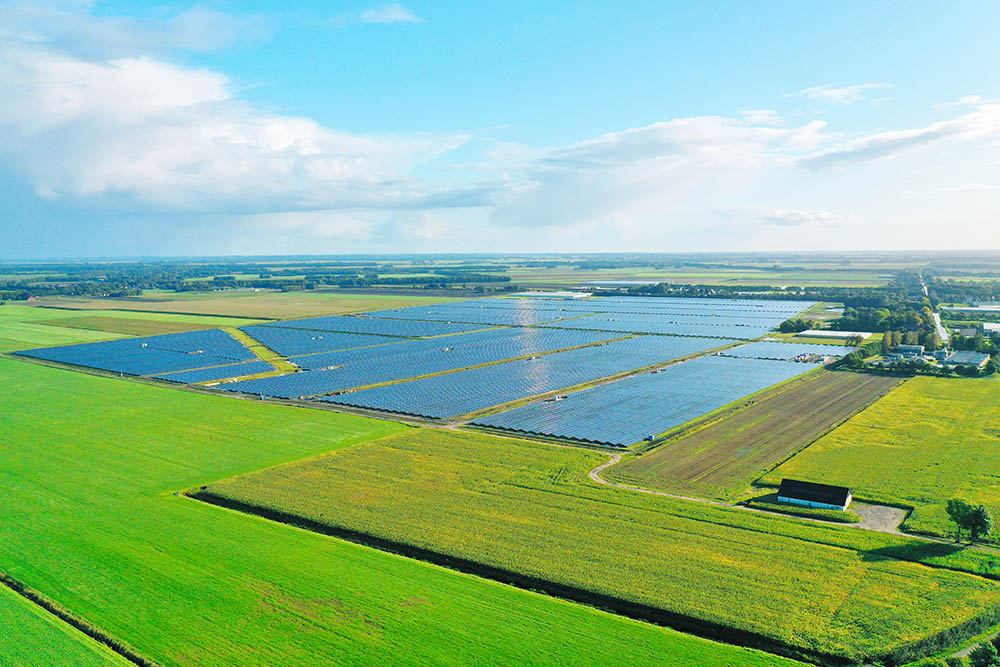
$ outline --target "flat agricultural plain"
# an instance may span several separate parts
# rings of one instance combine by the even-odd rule
[[[599,453],[456,430],[409,428],[388,438],[210,485],[206,492],[229,501],[357,532],[659,609],[706,626],[713,623],[821,658],[832,656],[862,661],[881,656],[974,618],[994,619],[1000,583],[959,570],[991,573],[1000,567],[987,555],[946,545],[928,545],[906,538],[714,505],[652,496],[598,485],[587,479],[587,471],[607,458]]]
[[[685,495],[732,500],[745,495],[751,482],[843,421],[873,403],[900,383],[899,378],[840,372],[824,372],[805,381],[787,384],[757,397],[749,407],[729,414],[640,456],[627,459],[604,472],[605,478],[630,485]]]
[[[40,303],[61,308],[138,311],[268,319],[283,319],[352,313],[446,302],[455,299],[419,296],[344,294],[304,291],[288,292],[239,290],[220,292],[159,292],[150,289],[143,297],[99,298],[69,297],[52,297],[40,299]]]
[[[76,667],[124,667],[132,664],[106,647],[4,586],[0,585],[0,640],[0,664],[21,667],[68,665]]]
[[[956,497],[987,505],[996,517],[1000,511],[1000,382],[995,376],[986,379],[915,377],[866,410],[845,423],[779,467],[764,480],[777,485],[783,476],[851,486],[858,498],[915,507],[904,525],[906,529],[942,536],[953,536],[953,527],[944,510],[948,499]]]
[[[612,664],[653,665],[708,666],[780,666],[794,663],[771,655],[703,640],[692,636],[199,502],[175,493],[216,480],[389,436],[416,433],[397,424],[347,415],[231,399],[102,377],[0,358],[0,495],[2,502],[0,571],[31,587],[143,655],[164,665],[373,665],[565,664],[604,666]],[[980,591],[956,578],[964,601],[959,614],[976,613]],[[15,665],[61,664],[42,656]],[[16,611],[0,611],[0,620],[24,611],[15,600]],[[43,633],[22,619],[13,626]],[[942,603],[944,612],[960,611]]]

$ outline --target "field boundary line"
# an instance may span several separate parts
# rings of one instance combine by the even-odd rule
[[[94,640],[110,649],[115,653],[131,663],[140,667],[162,667],[161,664],[143,656],[129,645],[115,638],[111,634],[65,608],[53,599],[0,571],[0,584]]]

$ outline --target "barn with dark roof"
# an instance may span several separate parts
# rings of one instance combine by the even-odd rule
[[[816,508],[846,510],[852,499],[851,491],[848,487],[823,484],[786,478],[782,480],[778,493],[778,502]]]

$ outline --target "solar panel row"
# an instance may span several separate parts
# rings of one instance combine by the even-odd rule
[[[373,317],[337,316],[326,316],[321,317],[265,323],[259,326],[347,333],[372,334],[404,338],[411,337],[433,336],[471,331],[482,327],[444,322],[417,322],[398,320],[377,319]]]
[[[703,351],[732,342],[725,339],[642,336],[543,356],[533,360],[520,360],[439,376],[379,387],[320,399],[331,402],[436,418],[444,418],[475,411],[526,397],[549,392]]]
[[[602,333],[518,328],[505,328],[439,338],[410,340],[396,344],[290,358],[291,362],[309,370],[309,372],[228,384],[223,389],[278,397],[295,398],[452,370],[469,366],[598,342],[616,336]]]
[[[184,384],[191,384],[246,376],[269,372],[275,370],[271,364],[263,361],[250,361],[237,364],[209,368],[205,368],[175,373],[157,375],[156,378]]]
[[[815,355],[840,357],[850,353],[858,348],[853,347],[834,345],[791,343],[764,341],[760,341],[728,349],[723,353],[727,356],[736,357],[783,360],[790,360],[803,355]]]
[[[234,362],[256,358],[251,351],[222,330],[206,330],[174,334],[90,343],[17,352],[26,356],[132,375],[147,375],[229,364]]]
[[[507,430],[623,446],[628,446],[648,436],[662,433],[750,394],[815,368],[815,364],[713,356],[712,355],[677,364],[654,373],[645,373],[570,394],[562,400],[534,403],[475,420],[473,423]]]
[[[287,328],[272,326],[251,325],[239,328],[267,347],[283,356],[293,356],[400,342],[407,339],[369,334],[344,333],[314,330]]]

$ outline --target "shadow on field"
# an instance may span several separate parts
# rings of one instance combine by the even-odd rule
[[[964,545],[959,544],[945,543],[914,542],[909,544],[885,547],[862,552],[861,557],[864,562],[876,562],[890,560],[920,561],[928,559],[948,556],[964,549]]]

